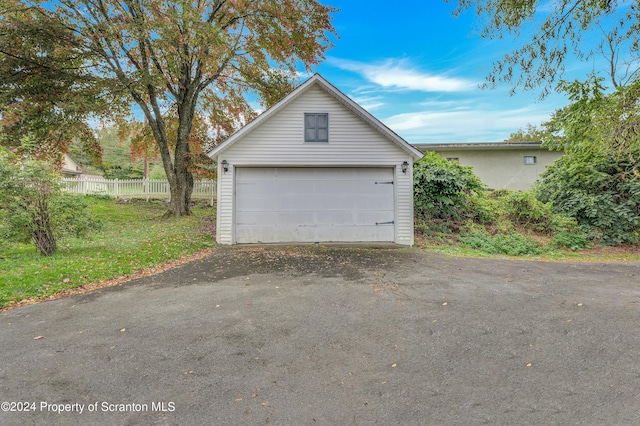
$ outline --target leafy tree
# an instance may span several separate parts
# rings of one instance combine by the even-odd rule
[[[210,132],[207,117],[200,111],[196,111],[193,118],[193,126],[191,136],[189,140],[190,160],[188,170],[199,178],[212,178],[216,176],[211,158],[206,155],[206,151],[210,150],[218,141]],[[145,160],[149,165],[149,160],[157,160],[160,154],[151,129],[147,124],[136,121],[121,121],[117,132],[120,139],[130,141],[130,156],[132,161]],[[164,119],[166,124],[168,139],[170,143],[170,148],[174,149],[178,128],[178,121],[175,109],[171,110]]]
[[[99,159],[101,150],[86,120],[91,114],[101,112],[107,105],[107,99],[101,96],[101,80],[88,68],[83,49],[73,31],[41,9],[27,6],[18,0],[0,0],[0,144],[9,147],[16,153],[42,159],[51,159],[61,164],[63,153],[69,152],[71,142],[75,139],[82,145],[84,150],[94,158]]]
[[[457,162],[444,159],[434,152],[427,152],[423,158],[414,165],[414,202],[415,216],[418,220],[441,219],[458,219],[462,218],[465,210],[468,206],[469,200],[472,195],[485,191],[484,185],[478,177],[473,174],[471,167],[461,165]]]
[[[152,134],[151,129],[146,123],[141,123],[137,121],[126,121],[120,123],[118,130],[118,135],[121,140],[127,138],[130,142],[130,157],[132,161],[142,160],[144,163],[143,178],[149,178],[149,161],[158,158],[159,154],[158,149]]]
[[[65,235],[81,236],[100,226],[88,214],[86,203],[80,197],[62,192],[60,186],[60,176],[50,164],[41,160],[21,159],[3,148],[0,152],[0,237],[4,240],[32,241],[41,254],[47,256],[54,254],[57,249],[57,241]]]
[[[640,238],[640,81],[618,88],[613,94],[605,94],[601,78],[592,76],[586,83],[575,82],[562,84],[562,88],[568,93],[572,102],[569,106],[557,111],[545,126],[550,133],[544,144],[551,148],[564,150],[565,155],[559,159],[542,174],[537,197],[546,202],[552,202],[554,210],[574,217],[591,238],[607,244],[616,244],[624,242],[638,242]]]
[[[308,69],[319,62],[331,44],[328,36],[335,33],[330,15],[336,10],[313,0],[210,0],[204,1],[126,0],[57,0],[35,5],[35,0],[22,0],[44,14],[51,14],[62,27],[73,29],[74,42],[80,42],[86,59],[93,62],[95,74],[114,80],[115,84],[107,88],[112,95],[125,95],[141,109],[152,131],[171,190],[170,214],[176,216],[190,214],[189,205],[193,184],[193,177],[189,169],[194,160],[189,141],[193,134],[194,118],[198,110],[211,112],[207,119],[211,133],[221,138],[252,118],[254,113],[247,100],[247,95],[257,95],[265,107],[273,104],[292,89],[292,77],[301,65]],[[166,115],[173,107],[177,112],[176,132],[172,143]]]
[[[545,129],[541,129],[534,125],[528,124],[526,130],[520,129],[516,132],[510,134],[509,138],[505,139],[504,142],[541,142],[546,135]]]
[[[510,38],[524,41],[521,45],[493,64],[493,68],[487,79],[486,86],[493,87],[500,82],[510,84],[514,92],[518,87],[527,90],[542,88],[542,96],[548,94],[563,77],[566,60],[571,57],[584,60],[602,56],[609,66],[605,71],[615,87],[623,85],[629,74],[635,72],[640,58],[640,8],[637,1],[613,0],[561,0],[546,2],[534,0],[457,0],[456,15],[472,9],[481,19],[480,35],[485,38],[496,39]],[[601,40],[599,44],[593,47],[593,39]]]
[[[490,88],[501,82],[510,84],[512,90],[541,88],[544,97],[553,87],[569,95],[572,104],[557,111],[549,122],[544,124],[543,142],[548,148],[564,150],[565,154],[543,173],[537,196],[544,201],[552,201],[554,210],[573,216],[592,238],[608,244],[638,241],[640,190],[640,150],[639,146],[640,122],[640,87],[638,66],[640,62],[640,6],[637,1],[611,0],[560,0],[551,2],[499,0],[458,0],[456,14],[472,9],[483,19],[481,35],[488,38],[514,37],[525,42],[495,63],[486,83]],[[566,82],[562,80],[568,58],[604,60],[604,65],[584,81]],[[607,75],[613,90],[607,92],[602,75]],[[593,49],[593,40],[600,41]]]
[[[100,144],[104,151],[101,163],[96,165],[99,169],[104,177],[108,179],[139,179],[143,177],[143,166],[130,155],[131,145],[131,141],[129,137],[125,137],[119,132],[117,127],[112,126],[102,129],[96,133]],[[141,126],[143,124],[137,123]]]

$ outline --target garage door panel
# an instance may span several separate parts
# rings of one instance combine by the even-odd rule
[[[394,224],[379,225],[375,235],[370,227],[337,226],[330,227],[322,226],[305,225],[295,226],[276,226],[272,227],[256,226],[247,226],[237,230],[236,238],[239,243],[262,243],[285,242],[356,242],[379,241],[393,241],[394,229]],[[372,235],[391,236],[387,239],[371,239]]]
[[[329,211],[325,210],[321,212],[307,210],[309,211],[283,211],[239,212],[236,216],[236,222],[238,226],[256,226],[260,225],[265,226],[279,226],[284,227],[288,224],[296,224],[293,226],[321,226],[325,225],[338,226],[368,226],[380,223],[392,222],[394,218],[393,212],[365,211],[352,212],[348,211]]]
[[[394,219],[395,215],[394,186],[390,183],[393,179],[393,169],[364,168],[236,168],[236,243],[266,242],[386,241],[393,241],[395,237]]]
[[[280,220],[279,216],[281,212],[273,211],[269,212],[265,211],[255,212],[257,211],[241,211],[236,214],[236,225],[238,229],[243,226],[254,226],[263,225],[276,226]]]
[[[275,180],[276,176],[276,169],[270,168],[241,168],[242,173],[236,173],[236,183],[245,182],[253,182],[251,183],[259,182],[267,180]]]
[[[358,194],[352,197],[351,202],[355,205],[357,205],[359,210],[375,210],[394,211],[393,194],[389,194],[385,197],[376,196],[372,196],[364,194]]]
[[[394,222],[394,212],[390,212],[366,211],[362,211],[357,213],[356,218],[356,222],[364,224],[372,224]]]
[[[264,211],[277,211],[280,209],[281,201],[276,198],[276,194],[269,194],[267,191],[260,194],[247,194],[243,195],[242,199],[238,199],[236,208],[237,212]],[[260,208],[256,207],[260,205]]]

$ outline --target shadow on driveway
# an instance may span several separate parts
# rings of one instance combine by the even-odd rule
[[[307,425],[362,424],[638,424],[640,420],[640,311],[640,266],[636,263],[569,263],[460,259],[407,248],[315,246],[249,246],[217,248],[211,256],[153,276],[135,280],[120,286],[15,309],[0,314],[0,424],[266,424]]]

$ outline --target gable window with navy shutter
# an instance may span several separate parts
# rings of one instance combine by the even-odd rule
[[[328,113],[305,113],[304,118],[304,122],[305,142],[328,142]]]

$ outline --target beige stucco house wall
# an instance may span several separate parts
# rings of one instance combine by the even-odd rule
[[[498,143],[461,143],[439,144],[426,144],[414,145],[423,152],[434,151],[444,158],[456,161],[463,165],[473,167],[473,171],[490,189],[529,190],[544,170],[564,153],[550,150],[542,147],[540,142],[528,142],[510,143],[500,142]]]

